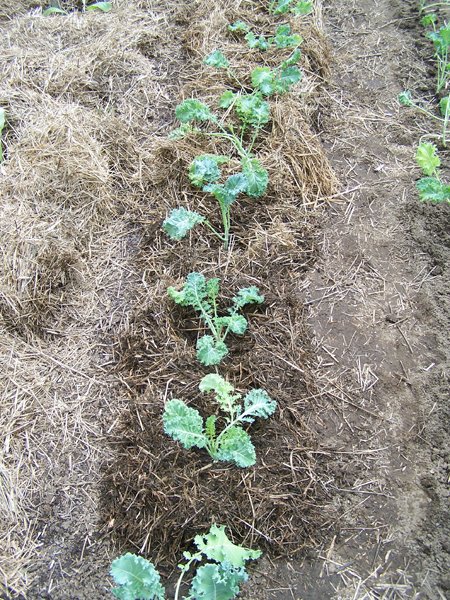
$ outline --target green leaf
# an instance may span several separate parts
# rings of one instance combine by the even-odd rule
[[[420,21],[420,23],[425,27],[432,25],[437,22],[438,18],[436,14],[432,13],[425,15]]]
[[[181,123],[189,123],[193,121],[215,121],[216,118],[207,105],[200,101],[195,99],[186,99],[176,107],[175,111],[176,117]]]
[[[441,115],[445,118],[447,114],[447,110],[449,115],[450,115],[450,96],[446,96],[441,99],[439,104]]]
[[[220,563],[227,563],[238,568],[245,566],[246,561],[251,560],[255,560],[261,556],[260,550],[251,550],[235,544],[228,538],[225,532],[225,526],[220,526],[213,524],[210,528],[208,534],[195,536],[194,541],[199,551],[203,553],[209,560],[213,560]]]
[[[203,377],[199,384],[199,388],[202,393],[213,391],[218,395],[225,397],[231,395],[234,391],[233,386],[222,377],[215,373],[210,373]]]
[[[216,324],[220,326],[228,328],[231,332],[238,335],[242,335],[246,332],[248,325],[247,319],[243,316],[234,314],[230,316],[219,317],[215,320]]]
[[[251,124],[256,127],[260,127],[268,122],[270,118],[270,105],[257,94],[246,94],[237,98],[235,105],[236,111],[240,119],[245,123]]]
[[[437,169],[441,163],[439,158],[437,155],[437,149],[435,145],[431,143],[427,142],[422,142],[418,147],[416,154],[416,161],[419,166],[422,170],[425,175],[431,176],[435,175]]]
[[[153,564],[142,557],[135,555],[131,553],[127,553],[114,560],[111,565],[110,573],[114,580],[120,587],[112,589],[112,594],[117,598],[121,600],[164,600],[165,591],[160,582],[160,577]]]
[[[209,300],[214,303],[219,293],[220,289],[220,282],[218,278],[210,278],[206,283],[206,294]]]
[[[238,291],[237,295],[232,298],[233,304],[236,309],[242,308],[249,304],[260,304],[264,302],[264,296],[259,293],[259,288],[255,286],[251,286],[247,288],[243,288]]]
[[[175,129],[171,132],[169,133],[168,138],[171,140],[177,140],[182,139],[188,134],[196,130],[188,123],[184,123],[179,127]]]
[[[300,49],[296,48],[292,53],[290,57],[281,63],[281,68],[284,69],[287,67],[296,65],[300,60],[302,54]]]
[[[398,95],[398,101],[401,105],[409,107],[413,106],[414,104],[411,93],[409,90],[405,90]]]
[[[203,302],[207,295],[207,289],[205,277],[201,273],[193,272],[188,275],[184,286],[181,291],[177,291],[175,288],[171,287],[168,288],[167,292],[170,298],[178,304],[182,306],[192,306],[198,310],[200,306]]]
[[[216,50],[211,52],[208,56],[204,58],[203,63],[209,66],[221,69],[222,68],[227,69],[230,65],[228,60],[220,50]]]
[[[247,180],[246,194],[251,197],[261,197],[266,191],[269,179],[268,173],[262,166],[258,159],[251,159],[242,162],[242,171]]]
[[[296,3],[296,5],[290,10],[296,15],[306,15],[311,13],[313,9],[313,5],[311,1],[300,1]]]
[[[277,402],[271,398],[265,390],[261,389],[254,389],[248,392],[244,398],[244,411],[242,420],[248,422],[253,422],[254,418],[258,417],[266,419],[274,413],[277,407]]]
[[[168,401],[165,406],[163,417],[164,432],[175,440],[180,442],[184,448],[189,449],[193,447],[204,448],[207,444],[207,439],[203,431],[203,419],[197,410],[188,406],[181,400],[174,399]]]
[[[205,154],[196,157],[192,162],[189,168],[189,178],[192,184],[198,187],[202,187],[207,183],[211,183],[216,181],[220,178],[221,172],[217,166],[226,163],[229,159],[229,157],[221,155]]]
[[[420,200],[440,203],[441,202],[450,202],[450,185],[443,184],[441,181],[433,177],[426,177],[416,181],[416,186],[418,190]]]
[[[283,14],[287,13],[290,9],[291,1],[293,0],[278,0],[275,5],[272,11],[275,14]]]
[[[229,177],[224,184],[213,184],[205,186],[203,189],[211,193],[219,202],[221,204],[225,206],[230,206],[236,199],[239,194],[247,189],[247,179],[242,173],[238,173]]]
[[[275,73],[268,67],[256,67],[251,74],[251,79],[253,87],[257,89],[265,96],[270,96],[276,92]]]
[[[289,66],[282,69],[280,76],[278,80],[279,87],[284,91],[289,91],[290,87],[301,81],[302,77],[302,71],[296,66]]]
[[[236,94],[230,90],[226,90],[220,97],[219,99],[219,103],[218,104],[219,108],[226,109],[230,107],[233,103],[235,99],[238,95]]]
[[[228,30],[232,32],[239,33],[245,33],[249,32],[250,28],[246,23],[241,20],[239,20],[231,24],[228,25]]]
[[[173,240],[182,240],[190,230],[197,225],[204,222],[204,217],[197,213],[186,209],[182,207],[174,209],[164,221],[162,227],[163,231]]]
[[[276,46],[281,49],[286,48],[299,46],[303,42],[303,38],[298,34],[291,34],[291,29],[289,24],[285,24],[279,26],[276,31],[275,36],[268,41],[275,43]]]
[[[250,49],[258,49],[264,51],[268,49],[270,45],[266,39],[264,35],[256,36],[251,30],[246,34],[245,39]]]
[[[196,349],[197,347],[197,358],[204,366],[210,366],[219,364],[228,353],[228,349],[224,342],[216,340],[210,335],[204,335],[198,339]]]
[[[96,2],[96,3],[86,6],[86,11],[87,11],[99,10],[105,13],[110,12],[112,8],[112,3],[110,2]]]
[[[204,393],[213,391],[215,394],[215,399],[221,409],[228,413],[229,413],[236,408],[236,402],[241,398],[240,394],[233,394],[234,390],[233,386],[219,375],[214,373],[212,373],[205,376],[201,381],[199,385],[200,391]]]
[[[209,563],[198,568],[189,591],[189,598],[196,600],[233,600],[239,592],[239,585],[249,579],[244,568],[237,568],[222,564],[215,564]]]
[[[42,14],[44,15],[42,16],[48,16],[54,14],[60,14],[67,15],[68,13],[62,9],[60,8],[51,6],[44,10]]]
[[[242,468],[246,468],[255,464],[256,460],[256,452],[249,435],[240,427],[231,427],[224,431],[223,435],[219,436],[220,441],[218,450],[214,457],[216,460],[232,462]]]

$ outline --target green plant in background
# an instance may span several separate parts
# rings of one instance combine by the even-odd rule
[[[194,537],[194,543],[198,551],[194,553],[184,552],[183,555],[186,562],[179,565],[181,573],[176,585],[174,596],[174,600],[178,600],[183,579],[194,564],[204,562],[197,568],[189,590],[188,595],[184,600],[233,600],[239,592],[241,584],[249,579],[246,569],[246,561],[255,560],[261,556],[261,552],[257,550],[251,550],[235,544],[228,538],[225,532],[225,527],[213,524],[207,534]],[[120,600],[165,600],[165,591],[160,582],[160,576],[153,564],[147,560],[131,553],[127,553],[114,560],[111,565],[110,573],[118,587],[112,589],[112,594]]]
[[[245,39],[250,49],[258,49],[262,51],[265,51],[272,47],[275,47],[279,49],[292,48],[297,48],[303,42],[303,38],[298,34],[291,32],[290,24],[283,24],[278,26],[273,37],[266,38],[264,35],[256,35],[244,21],[237,21],[227,26],[229,31],[238,34],[245,34]]]
[[[185,307],[191,307],[199,313],[200,317],[212,333],[201,337],[197,340],[197,358],[204,366],[217,365],[228,353],[228,349],[225,343],[226,338],[230,332],[239,335],[243,335],[248,327],[247,319],[240,312],[242,308],[249,304],[261,304],[265,298],[259,293],[259,289],[255,286],[240,289],[232,299],[232,305],[228,310],[228,314],[224,316],[218,316],[217,298],[220,290],[219,279],[213,278],[208,280],[200,273],[189,273],[183,288],[179,291],[172,287],[167,290],[168,295],[175,303]]]
[[[450,78],[450,64],[449,60],[450,38],[450,24],[445,24],[445,25],[426,34],[426,37],[432,41],[434,46],[437,65],[437,81],[436,92],[438,93],[445,88]]]
[[[235,98],[234,93],[228,106],[233,105],[239,124],[236,128],[235,124],[224,125],[207,105],[195,99],[187,99],[176,107],[176,116],[182,125],[171,134],[172,139],[179,139],[189,133],[193,133],[227,141],[238,155],[241,169],[238,173],[231,175],[223,183],[219,183],[222,174],[219,167],[225,163],[231,161],[231,156],[207,154],[197,156],[192,162],[189,168],[189,177],[192,184],[213,195],[220,207],[223,229],[223,235],[215,230],[207,219],[186,209],[176,208],[163,223],[162,228],[171,239],[180,240],[197,224],[204,223],[224,242],[224,247],[228,247],[231,222],[231,207],[241,192],[253,198],[262,196],[266,192],[268,181],[268,174],[260,162],[252,153],[253,147],[260,129],[270,120],[270,106],[259,93],[247,94],[240,94]],[[248,130],[252,136],[246,147],[243,138]],[[214,126],[214,130],[209,132],[206,126]],[[221,59],[217,54],[215,59],[223,64]],[[222,97],[221,107],[225,106],[224,98]],[[204,128],[200,129],[199,124],[203,124]]]
[[[5,109],[0,107],[0,164],[2,163],[4,158],[3,155],[3,149],[1,140],[1,136],[6,122],[6,113]]]
[[[269,12],[276,15],[285,14],[289,12],[299,16],[302,15],[306,15],[311,13],[313,9],[313,4],[312,0],[307,1],[285,0],[272,0],[269,4]]]
[[[82,12],[97,11],[105,12],[110,12],[112,8],[112,3],[104,1],[96,2],[90,4],[86,4],[86,0],[82,0]],[[62,9],[59,0],[53,0],[50,4],[50,6],[44,10],[42,14],[45,16],[48,16],[54,14],[60,14],[67,15],[69,11]]]
[[[439,175],[439,168],[441,164],[435,145],[427,142],[422,142],[418,147],[416,154],[416,160],[423,173],[426,177],[419,179],[416,184],[419,194],[419,198],[423,201],[438,202],[436,203],[446,202],[450,202],[450,185],[442,182]]]
[[[180,442],[184,448],[189,449],[193,447],[204,448],[214,460],[231,462],[242,468],[249,467],[255,464],[256,460],[255,449],[248,433],[243,429],[243,425],[251,423],[258,417],[266,419],[274,413],[277,405],[263,389],[254,389],[247,393],[243,399],[240,394],[236,394],[233,386],[219,375],[214,373],[204,376],[199,385],[200,392],[214,392],[215,400],[224,415],[219,418],[225,425],[218,434],[216,426],[218,417],[214,415],[209,416],[205,423],[199,412],[181,400],[175,399],[170,400],[166,403],[163,416],[164,432],[175,440]]]
[[[426,108],[420,105],[417,100],[413,99],[411,92],[409,90],[405,90],[398,95],[398,102],[403,106],[413,108],[431,119],[440,123],[442,127],[442,132],[441,136],[434,136],[442,139],[443,146],[446,146],[447,138],[448,126],[450,118],[450,96],[446,96],[441,99],[439,105],[440,117],[436,115]]]

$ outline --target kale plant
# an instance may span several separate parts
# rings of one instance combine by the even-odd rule
[[[204,223],[224,242],[224,247],[228,247],[231,222],[231,207],[241,192],[253,198],[262,196],[266,192],[268,181],[268,173],[252,152],[259,131],[270,120],[270,107],[259,92],[235,95],[232,91],[230,102],[221,99],[220,108],[228,108],[232,106],[240,124],[237,128],[232,124],[226,126],[207,105],[195,99],[187,99],[176,107],[175,115],[182,125],[172,133],[172,137],[177,139],[189,133],[195,133],[214,138],[226,140],[237,154],[240,162],[240,171],[228,177],[223,183],[219,182],[222,176],[220,166],[232,159],[231,155],[224,156],[205,154],[195,157],[189,168],[189,177],[192,185],[212,194],[219,204],[224,234],[218,233],[207,219],[195,212],[179,208],[173,210],[163,223],[162,228],[171,239],[180,240],[197,224]],[[213,61],[224,69],[225,63],[217,53]],[[245,147],[244,136],[248,131],[251,136],[250,142]],[[203,130],[198,126],[204,124]]]
[[[236,394],[232,385],[217,374],[212,373],[204,376],[199,385],[200,392],[214,392],[216,402],[224,415],[219,418],[225,425],[218,434],[216,427],[218,417],[214,415],[209,416],[204,423],[203,419],[199,412],[181,400],[175,399],[169,400],[166,404],[163,416],[164,432],[175,440],[180,442],[184,448],[189,449],[193,447],[204,448],[215,461],[229,461],[242,468],[249,467],[255,464],[256,460],[255,449],[248,433],[243,428],[243,424],[252,423],[256,417],[267,418],[275,412],[277,404],[263,389],[254,389],[247,393],[243,399],[240,394]]]
[[[450,202],[450,185],[442,182],[440,178],[438,169],[441,163],[436,148],[433,143],[423,142],[418,147],[416,155],[416,160],[418,164],[425,176],[417,181],[416,185],[419,193],[419,196],[422,201],[441,202]]]
[[[292,0],[271,0],[269,4],[269,12],[277,15],[289,13],[293,13],[295,15],[306,15],[312,12],[313,8],[313,4],[312,0],[302,0],[298,1]]]
[[[180,596],[180,590],[183,579],[193,565],[202,562],[197,568],[187,596],[183,600],[233,600],[239,592],[240,585],[248,579],[246,568],[246,561],[258,559],[262,553],[258,550],[251,550],[235,544],[227,537],[224,526],[218,526],[213,524],[207,534],[194,537],[194,543],[198,551],[194,553],[186,552],[182,553],[186,562],[179,565],[181,573],[176,585],[174,596],[174,600],[178,600]],[[165,600],[165,591],[160,582],[160,576],[153,564],[144,558],[131,553],[127,553],[114,560],[111,565],[110,573],[118,587],[112,589],[112,594],[120,600]]]
[[[197,358],[204,366],[218,365],[228,353],[228,349],[225,343],[226,338],[230,332],[239,335],[244,335],[248,325],[247,319],[239,312],[244,306],[254,303],[261,304],[264,300],[264,296],[260,295],[259,290],[256,286],[240,289],[232,299],[232,304],[226,316],[218,316],[217,300],[220,288],[218,278],[207,279],[200,273],[193,272],[189,274],[182,289],[178,291],[172,287],[168,288],[167,293],[174,302],[185,307],[191,307],[199,313],[201,318],[210,330],[211,334],[201,336],[197,342]]]
[[[447,86],[450,79],[450,64],[449,60],[450,38],[450,24],[446,24],[438,29],[434,27],[434,22],[433,24],[433,31],[427,33],[426,37],[432,41],[434,46],[437,65],[437,79],[436,92],[438,93]]]

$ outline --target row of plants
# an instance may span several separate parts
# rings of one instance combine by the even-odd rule
[[[439,125],[440,134],[428,134],[421,139],[416,152],[416,161],[422,172],[423,176],[416,183],[420,200],[435,203],[450,202],[450,184],[442,179],[439,170],[441,163],[436,144],[424,140],[424,138],[435,139],[447,149],[448,136],[450,117],[450,97],[448,88],[450,83],[450,24],[445,21],[442,23],[437,10],[443,7],[450,6],[450,0],[438,2],[427,2],[427,0],[420,0],[419,10],[420,14],[420,23],[425,29],[426,38],[433,42],[435,64],[437,73],[435,86],[436,100],[434,104],[426,103],[414,98],[412,93],[408,89],[401,93],[398,98],[400,104],[427,116],[432,122]]]
[[[229,148],[226,154],[203,153],[195,156],[189,165],[187,175],[192,186],[213,197],[217,202],[222,227],[219,231],[207,216],[182,206],[174,207],[162,224],[162,230],[172,241],[181,241],[194,227],[202,225],[227,248],[230,244],[231,208],[241,194],[255,199],[265,195],[269,182],[269,176],[255,150],[271,115],[270,98],[290,91],[303,78],[300,66],[302,37],[291,30],[289,23],[278,24],[271,36],[253,30],[242,20],[228,24],[227,35],[242,39],[252,51],[263,53],[270,49],[280,52],[279,64],[274,68],[258,66],[241,82],[229,59],[220,49],[216,49],[203,59],[205,67],[216,69],[224,75],[226,87],[214,108],[195,98],[187,98],[175,108],[175,115],[180,125],[169,135],[174,141],[191,135],[206,140],[216,139]],[[220,280],[216,278],[206,279],[201,272],[191,272],[180,289],[168,287],[167,295],[175,304],[195,311],[207,332],[197,338],[196,359],[205,367],[215,366],[216,371],[203,376],[198,387],[201,394],[211,394],[219,411],[205,417],[183,400],[174,398],[166,402],[162,417],[164,432],[188,451],[194,448],[206,451],[214,461],[225,461],[238,468],[248,468],[256,463],[256,451],[247,428],[258,418],[267,419],[275,413],[277,404],[264,389],[251,389],[244,396],[236,392],[232,384],[217,372],[217,368],[229,353],[227,339],[230,334],[241,336],[247,331],[248,321],[242,312],[245,306],[264,303],[264,297],[255,285],[239,289],[226,309],[219,303]],[[179,565],[181,573],[175,587],[174,599],[179,600],[183,578],[196,566],[186,600],[231,600],[239,593],[240,585],[247,580],[246,561],[258,558],[262,552],[244,548],[231,542],[225,532],[225,526],[213,524],[207,534],[195,536],[196,553],[184,552],[184,562]],[[166,594],[155,566],[143,557],[128,553],[113,561],[110,572],[117,586],[111,592],[121,600],[143,600],[164,599]],[[268,9],[272,15],[306,15],[312,11],[312,2],[285,0],[270,1]],[[226,164],[227,176],[222,175]]]

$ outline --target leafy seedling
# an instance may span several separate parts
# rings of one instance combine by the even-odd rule
[[[200,337],[197,342],[197,359],[205,366],[218,365],[228,353],[228,349],[224,341],[230,332],[238,335],[244,335],[248,325],[247,319],[240,312],[242,308],[249,304],[261,304],[265,298],[259,293],[259,289],[255,286],[240,289],[232,299],[232,305],[225,316],[218,315],[217,300],[220,290],[219,279],[215,278],[207,280],[201,273],[193,272],[188,275],[183,288],[179,291],[172,287],[167,290],[168,296],[178,305],[192,308],[199,313],[200,317],[209,329],[211,333]]]
[[[196,568],[196,573],[191,583],[188,596],[184,600],[233,600],[240,591],[240,585],[248,579],[246,568],[246,561],[255,560],[261,556],[261,551],[253,550],[234,544],[227,536],[225,532],[225,527],[213,524],[207,534],[195,536],[194,543],[198,551],[194,553],[184,552],[183,555],[186,562],[179,565],[181,573],[176,585],[174,596],[174,600],[178,600],[183,579],[195,563],[204,563]],[[160,582],[160,576],[153,564],[144,558],[131,553],[127,553],[114,560],[111,565],[110,573],[118,587],[112,589],[112,594],[120,600],[165,600],[165,591]]]
[[[419,193],[420,200],[439,203],[444,202],[450,202],[450,185],[443,183],[440,178],[439,173],[439,169],[441,162],[437,154],[437,150],[434,144],[427,142],[422,142],[419,146],[416,153],[416,161],[425,176],[417,181],[416,185]]]
[[[298,16],[303,15],[307,15],[311,13],[313,9],[313,3],[311,0],[307,1],[303,1],[293,2],[293,0],[272,0],[269,4],[269,12],[276,15],[286,14],[290,12]]]
[[[205,423],[199,412],[181,400],[171,399],[166,404],[163,416],[164,432],[175,440],[180,442],[184,448],[189,449],[193,447],[204,448],[215,461],[227,461],[244,468],[254,465],[256,461],[255,449],[249,435],[243,426],[254,421],[258,417],[266,419],[274,413],[277,405],[263,389],[254,389],[247,393],[243,399],[240,394],[236,394],[233,386],[219,375],[212,373],[202,379],[199,386],[200,392],[214,392],[215,400],[224,415],[219,418],[225,425],[218,434],[217,427],[218,416],[214,415],[209,416]]]
[[[189,177],[192,184],[211,194],[218,201],[224,234],[219,233],[211,224],[208,219],[186,209],[175,208],[163,223],[162,228],[171,239],[180,240],[197,224],[204,223],[228,248],[231,224],[231,207],[241,193],[253,197],[260,197],[265,193],[268,183],[268,174],[258,159],[253,156],[252,151],[258,133],[270,118],[270,107],[259,92],[251,94],[236,94],[229,89],[221,98],[220,106],[224,108],[233,108],[241,124],[237,132],[233,125],[224,126],[207,105],[195,99],[188,99],[176,107],[176,115],[182,125],[173,132],[171,137],[177,139],[191,133],[224,139],[229,142],[239,156],[241,170],[227,178],[224,182],[220,182],[222,174],[219,166],[231,160],[231,156],[206,154],[195,157],[189,168]],[[247,129],[251,129],[252,137],[249,145],[245,148],[243,140]],[[208,63],[226,64],[218,53]],[[211,124],[215,126],[215,130],[200,129],[200,124]]]
[[[86,11],[94,11],[98,10],[105,13],[110,12],[112,8],[112,3],[110,2],[97,2],[86,6]]]
[[[449,60],[450,38],[450,24],[446,24],[438,30],[426,33],[426,37],[432,41],[434,46],[437,65],[437,81],[436,92],[438,93],[445,88],[450,78],[450,65]]]

